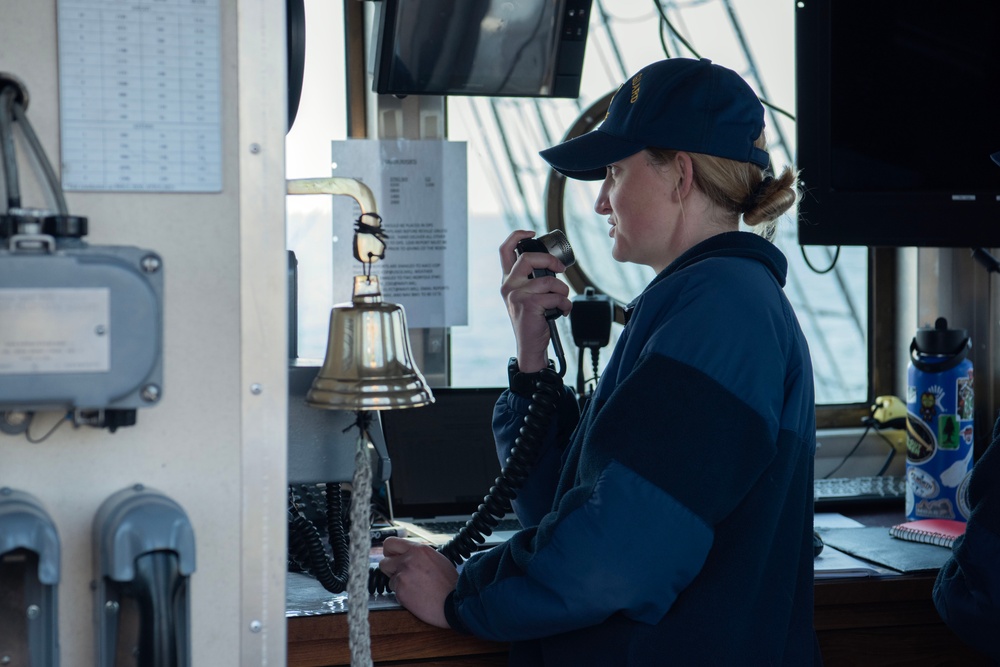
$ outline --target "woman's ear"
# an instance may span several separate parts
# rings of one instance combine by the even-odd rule
[[[693,185],[693,163],[690,155],[685,152],[678,152],[675,157],[676,174],[677,174],[676,190],[681,198],[686,198],[690,191]]]

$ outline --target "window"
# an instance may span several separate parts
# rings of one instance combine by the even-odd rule
[[[512,228],[528,228],[544,233],[547,168],[537,155],[538,150],[558,142],[589,106],[614,90],[630,73],[663,56],[665,47],[671,56],[693,57],[692,51],[681,43],[651,2],[608,2],[594,1],[580,100],[475,98],[449,99],[449,137],[469,142],[470,196],[470,250],[474,274],[470,276],[470,325],[451,331],[451,376],[453,385],[505,384],[505,359],[514,352],[513,335],[499,295],[500,273],[496,249]],[[776,242],[790,262],[786,290],[809,340],[815,369],[817,401],[822,404],[856,404],[868,400],[868,249],[855,247],[840,249],[798,246],[794,215],[786,215],[780,222]],[[794,121],[780,109],[795,112],[793,4],[772,0],[711,1],[663,4],[664,15],[700,55],[740,72],[768,103],[767,134],[775,169],[794,162]],[[610,256],[605,220],[591,209],[598,186],[569,180],[563,200],[567,232],[581,267],[601,290],[626,303],[654,276],[647,268],[616,264]],[[566,321],[559,321],[569,367],[567,383],[576,383],[576,350]],[[612,335],[615,339],[621,325],[614,325]],[[583,366],[589,377],[589,360]]]

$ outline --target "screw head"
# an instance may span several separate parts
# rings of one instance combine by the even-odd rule
[[[154,273],[160,269],[162,265],[162,261],[158,256],[150,254],[143,257],[140,262],[140,265],[143,271],[147,273]]]

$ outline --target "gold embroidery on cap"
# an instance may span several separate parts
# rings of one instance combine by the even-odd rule
[[[632,90],[630,99],[630,103],[635,103],[639,94],[640,84],[642,78],[642,74],[640,71],[632,80]]]

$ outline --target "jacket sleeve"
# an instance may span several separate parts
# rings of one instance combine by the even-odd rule
[[[775,453],[763,421],[740,401],[691,367],[655,355],[641,363],[608,399],[606,414],[615,415],[614,421],[599,418],[587,426],[583,448],[594,450],[577,469],[577,482],[535,528],[522,531],[507,543],[472,558],[464,566],[455,591],[446,602],[445,614],[454,629],[501,641],[518,641],[565,632],[599,623],[616,612],[650,625],[659,621],[703,567],[714,539],[713,525],[732,510]],[[737,420],[743,433],[741,449],[723,454],[735,457],[732,476],[719,480],[717,458],[726,448],[727,430],[706,429],[703,420],[665,420],[664,405],[671,405],[671,413],[710,408]],[[671,449],[672,456],[652,456],[671,442],[691,444]],[[657,530],[647,530],[647,516],[657,516]],[[705,495],[706,484],[723,492]]]
[[[512,503],[516,515],[522,526],[529,527],[536,526],[543,515],[550,510],[559,476],[565,444],[568,440],[579,419],[579,410],[575,393],[563,386],[559,390],[559,397],[550,416],[548,429],[536,443],[537,457]],[[518,439],[523,438],[522,433],[526,417],[533,411],[537,418],[537,406],[532,408],[530,399],[506,389],[499,398],[494,410],[493,427],[498,457],[501,467],[505,466]]]
[[[972,510],[964,535],[957,540],[952,555],[938,573],[933,592],[934,601],[939,614],[952,631],[971,646],[1000,662],[1000,644],[996,640],[995,633],[1000,624],[1000,570],[996,567],[1000,560],[1000,438],[1000,420],[997,421],[992,443],[973,470],[969,493]]]

